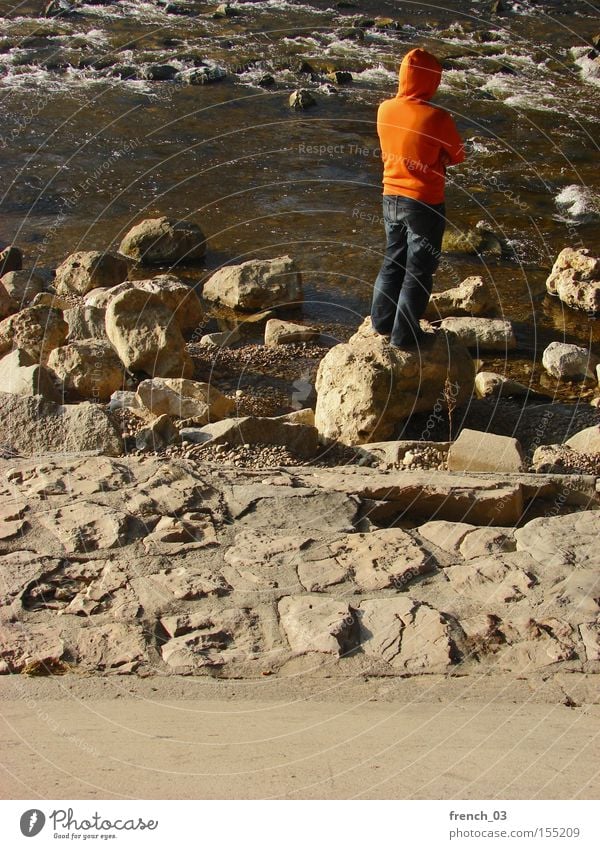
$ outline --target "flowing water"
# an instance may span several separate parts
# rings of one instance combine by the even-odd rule
[[[451,171],[447,194],[449,232],[468,230],[482,220],[504,241],[506,254],[500,258],[448,254],[437,275],[436,288],[448,288],[470,274],[480,274],[495,285],[504,315],[516,323],[519,350],[505,358],[486,358],[484,365],[549,390],[540,366],[542,350],[552,339],[586,344],[600,340],[597,320],[567,309],[545,294],[544,281],[557,254],[565,246],[599,248],[598,143],[600,136],[600,79],[588,73],[591,38],[600,30],[598,10],[588,2],[510,2],[507,14],[492,15],[488,0],[437,5],[371,0],[335,3],[268,0],[235,3],[236,15],[214,18],[215,3],[122,2],[83,4],[72,17],[43,19],[43,2],[0,3],[0,158],[0,242],[20,244],[28,266],[54,266],[73,250],[115,248],[128,228],[142,218],[160,215],[197,221],[209,237],[206,265],[186,270],[187,279],[200,282],[220,264],[290,253],[304,272],[305,295],[302,319],[319,323],[335,338],[346,338],[366,313],[383,246],[381,176],[375,122],[377,104],[396,91],[397,67],[405,51],[422,45],[443,60],[446,67],[436,101],[452,111],[467,145],[468,161]],[[312,109],[293,111],[288,106],[289,93],[299,87],[311,90],[317,102]],[[335,85],[324,75],[333,70],[351,71],[352,83]],[[203,85],[188,85],[189,73],[206,79]],[[564,398],[582,391],[569,386],[558,391]]]

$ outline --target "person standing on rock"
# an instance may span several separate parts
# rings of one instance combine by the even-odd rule
[[[437,59],[427,51],[417,48],[406,54],[400,66],[398,95],[380,104],[376,120],[384,168],[383,216],[387,240],[384,261],[375,283],[371,311],[372,326],[376,332],[389,337],[392,347],[417,347],[426,337],[419,323],[426,309],[431,293],[434,273],[439,261],[445,224],[445,167],[464,161],[464,149],[453,118],[447,111],[428,102],[440,84],[442,68]]]

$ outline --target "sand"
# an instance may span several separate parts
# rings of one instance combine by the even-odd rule
[[[83,678],[75,676],[39,680],[14,675],[0,679],[0,796],[5,799],[215,799],[302,798],[357,799],[594,799],[600,789],[600,711],[592,677],[583,675],[522,680],[496,675],[467,680],[461,677],[423,676],[413,679],[266,679],[258,681],[217,681],[194,678]]]

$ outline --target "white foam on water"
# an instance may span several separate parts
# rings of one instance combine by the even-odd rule
[[[589,221],[597,219],[600,215],[600,194],[590,187],[573,184],[562,189],[555,199],[556,204],[566,217],[566,220]]]

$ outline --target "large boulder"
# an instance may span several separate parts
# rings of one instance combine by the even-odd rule
[[[594,256],[590,250],[583,248],[578,249],[566,248],[558,255],[546,284],[547,292],[555,296],[572,308],[583,310],[591,314],[600,314],[600,257]]]
[[[85,300],[86,306],[92,306],[98,309],[105,309],[113,298],[125,291],[134,288],[156,295],[166,307],[173,312],[182,332],[197,330],[204,320],[204,312],[196,291],[172,274],[162,274],[151,279],[128,281],[110,289],[97,289],[89,293]]]
[[[60,395],[49,371],[43,366],[35,362],[28,353],[20,349],[16,349],[0,359],[0,391],[25,396],[42,395],[45,399],[60,402]]]
[[[599,362],[597,358],[586,348],[571,344],[556,341],[549,344],[543,353],[542,363],[547,372],[553,377],[563,380],[572,380],[595,379],[595,369]]]
[[[141,381],[137,389],[137,406],[145,408],[156,416],[167,415],[182,419],[193,419],[196,424],[203,424],[225,418],[235,409],[235,401],[224,396],[214,385],[187,379],[157,377],[150,380]]]
[[[229,308],[252,311],[278,305],[295,303],[302,299],[302,287],[301,276],[293,259],[288,256],[265,260],[249,260],[239,265],[225,266],[214,273],[204,285],[203,294],[204,299]]]
[[[481,276],[470,276],[464,280],[457,286],[442,292],[436,292],[432,294],[425,314],[427,318],[435,319],[456,316],[480,316],[496,308],[497,300],[493,287],[486,283]]]
[[[106,311],[106,329],[108,338],[115,348],[122,363],[130,370],[144,372],[150,376],[173,377],[191,377],[193,373],[193,364],[187,351],[181,331],[172,311],[165,306],[158,296],[133,287],[125,291],[110,301]]]
[[[525,459],[520,445],[515,438],[464,428],[456,440],[450,447],[447,457],[447,469],[452,471],[487,472],[512,473],[524,471],[526,467]]]
[[[383,337],[373,333],[368,318],[350,340],[331,349],[321,362],[316,379],[317,399],[315,422],[322,437],[352,445],[381,441],[393,438],[398,425],[414,413],[435,411],[438,416],[447,405],[448,398],[455,407],[467,401],[473,390],[475,371],[473,360],[465,347],[451,335],[440,331],[422,349],[411,351],[392,348]]]
[[[566,445],[576,451],[587,454],[595,454],[600,455],[600,425],[594,425],[578,432],[572,436],[566,441]]]
[[[50,351],[64,344],[68,331],[68,324],[64,321],[61,311],[47,306],[32,306],[24,309],[0,322],[0,354],[14,347],[20,348],[28,353],[33,360],[46,365]]]
[[[85,401],[75,405],[58,405],[39,396],[27,397],[0,392],[0,430],[3,435],[3,442],[20,453],[36,455],[48,452],[66,453],[70,452],[95,451],[108,456],[119,456],[122,452],[122,440],[114,423],[100,405]]]
[[[83,398],[99,401],[108,401],[114,391],[123,388],[124,368],[115,350],[110,343],[102,340],[87,339],[73,342],[55,349],[51,353],[48,360],[48,368],[52,370],[63,383],[64,388],[75,392]]]
[[[82,295],[98,287],[111,287],[119,284],[127,278],[129,265],[125,258],[112,253],[104,253],[96,251],[75,252],[67,257],[64,261],[56,270],[54,285],[57,293],[63,295],[72,293]]]
[[[154,219],[147,219],[136,225],[128,232],[122,241],[119,249],[121,253],[144,265],[169,265],[184,262],[198,261],[204,257],[206,249],[206,239],[201,229],[195,224],[185,221],[171,221],[165,217]]]
[[[507,320],[476,317],[453,317],[443,319],[440,325],[441,329],[453,334],[467,347],[485,350],[505,351],[515,349],[517,344],[511,322]]]
[[[20,271],[11,271],[3,276],[1,282],[5,290],[12,300],[17,310],[30,304],[36,296],[44,290],[46,280],[44,276],[38,272],[18,270]]]

